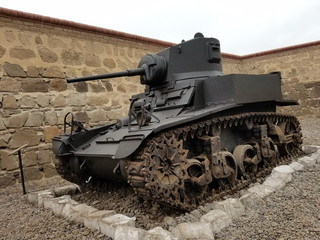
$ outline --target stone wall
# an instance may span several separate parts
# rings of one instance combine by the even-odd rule
[[[300,105],[292,107],[283,107],[279,108],[279,112],[285,112],[299,116],[312,115],[320,118],[320,41],[292,47],[249,55],[240,57],[239,64],[234,64],[234,60],[228,60],[226,63],[225,73],[241,73],[260,74],[280,71],[282,75],[282,91],[285,99],[293,99],[298,101]]]
[[[141,57],[148,53],[156,52],[172,44],[165,42],[55,19],[3,9],[0,8],[0,157],[0,187],[15,183],[19,176],[17,155],[7,156],[10,152],[23,145],[28,145],[22,152],[22,157],[26,180],[40,179],[44,176],[49,177],[55,174],[53,162],[55,158],[51,151],[51,138],[63,132],[63,123],[65,114],[71,112],[88,127],[104,124],[119,118],[127,114],[130,96],[144,90],[139,83],[139,78],[121,78],[72,84],[67,84],[65,79],[69,77],[82,76],[118,71],[136,67]],[[225,73],[266,73],[274,71],[281,71],[283,76],[283,89],[285,97],[299,100],[301,106],[284,109],[296,115],[313,114],[320,115],[319,105],[320,99],[320,42],[299,47],[250,55],[241,57],[223,53],[223,68]]]
[[[168,45],[162,42],[146,43],[137,39],[127,39],[123,36],[114,36],[62,26],[58,26],[31,21],[26,21],[1,15],[0,20],[0,125],[0,187],[15,183],[18,175],[18,155],[7,156],[11,152],[22,145],[29,144],[23,151],[22,157],[26,180],[33,180],[52,176],[55,172],[53,162],[54,157],[51,151],[51,141],[53,137],[62,133],[63,129],[64,116],[69,112],[73,112],[76,119],[85,123],[87,127],[105,124],[127,114],[130,96],[145,90],[139,83],[139,78],[121,78],[72,84],[66,84],[66,78],[71,77],[91,75],[124,70],[130,68],[136,68],[141,57],[148,53],[156,52]]]

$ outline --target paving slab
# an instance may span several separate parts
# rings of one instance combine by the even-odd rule
[[[211,230],[215,233],[219,232],[224,228],[228,226],[232,223],[232,219],[230,215],[224,211],[223,211],[219,209],[215,209],[206,214],[201,217],[200,222],[206,223],[210,223],[211,227]]]
[[[135,222],[136,218],[135,217],[131,218],[127,216],[120,214],[116,214],[102,219],[99,226],[102,233],[109,237],[114,238],[116,229],[118,226],[123,225],[128,226],[135,227]]]
[[[215,209],[219,209],[224,211],[228,214],[229,214],[232,219],[235,219],[239,217],[245,213],[245,209],[244,207],[238,198],[230,198],[223,201],[218,202],[214,202],[214,207]]]
[[[208,239],[213,240],[214,238],[213,232],[212,232],[210,223],[200,222],[195,222],[193,223],[188,222],[184,223],[181,223],[175,227],[172,231],[172,235],[177,238],[180,239]]]
[[[114,240],[140,240],[144,238],[147,231],[142,229],[136,228],[131,226],[121,225],[120,225],[116,227],[116,228],[114,236]]]
[[[102,219],[116,214],[117,213],[113,210],[100,210],[102,211],[93,212],[88,214],[84,219],[84,225],[89,228],[91,229],[100,231],[100,226]]]

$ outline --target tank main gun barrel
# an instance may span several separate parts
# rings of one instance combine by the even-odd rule
[[[98,75],[88,76],[76,78],[71,78],[67,79],[67,82],[70,83],[86,81],[90,81],[94,80],[103,79],[114,78],[126,76],[130,76],[145,75],[146,73],[146,72],[145,68],[137,68],[135,69],[131,69],[124,71],[112,73],[102,74]]]

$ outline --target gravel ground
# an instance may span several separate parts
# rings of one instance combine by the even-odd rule
[[[226,239],[234,240],[237,239],[284,239],[314,239],[312,240],[320,239],[320,167],[318,164],[315,168],[293,173],[293,181],[286,185],[286,187],[270,195],[264,199],[264,204],[257,210],[249,212],[244,216],[239,218],[231,225],[215,236],[215,240]]]
[[[319,186],[320,178],[320,168],[318,165],[316,168],[303,171],[295,174],[294,180],[283,189],[267,197],[263,207],[258,211],[250,212],[217,235],[215,239],[320,239],[320,190]],[[109,239],[99,233],[91,231],[79,224],[70,223],[64,219],[55,216],[48,210],[40,209],[30,204],[25,196],[22,195],[21,185],[18,184],[14,186],[0,189],[0,210],[1,214],[0,223],[0,240],[11,239]],[[119,212],[132,216],[139,214],[147,216],[153,216],[151,220],[149,217],[137,221],[137,225],[149,228],[156,224],[166,226],[161,222],[171,221],[170,216],[174,217],[182,213],[175,211],[170,211],[150,202],[142,202],[137,198],[130,194],[130,188],[119,193],[123,200],[119,202],[110,201],[115,194],[112,186],[107,191],[109,197],[110,208],[122,208]],[[301,118],[300,120],[303,131],[304,138],[304,144],[320,145],[320,118]],[[39,181],[27,182],[26,187],[28,192],[43,190],[55,186],[65,185],[65,181],[58,176],[48,179],[43,179]],[[96,200],[91,203],[98,208],[102,201]],[[152,222],[151,225],[144,224]]]
[[[109,238],[100,233],[92,231],[79,224],[72,223],[62,218],[54,216],[51,211],[31,205],[27,198],[27,196],[22,194],[22,190],[21,185],[14,185],[16,186],[0,189],[0,210],[1,214],[0,223],[0,240],[10,240],[53,239],[109,239]],[[67,182],[57,176],[51,178],[38,181],[31,181],[26,183],[27,192],[43,190],[56,186],[61,186],[66,185]]]

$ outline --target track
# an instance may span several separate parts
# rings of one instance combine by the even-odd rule
[[[228,194],[232,194],[247,186],[258,178],[268,175],[274,166],[288,162],[294,156],[301,154],[302,135],[298,120],[294,116],[272,113],[249,113],[224,117],[214,118],[163,132],[146,141],[141,150],[134,155],[128,163],[126,169],[128,176],[128,182],[139,196],[157,201],[163,204],[186,210],[191,210],[208,201],[218,199]]]

